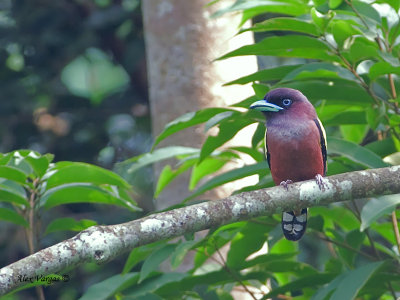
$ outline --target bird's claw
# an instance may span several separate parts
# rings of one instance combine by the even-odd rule
[[[323,175],[317,174],[315,177],[316,182],[318,185],[321,191],[324,191],[326,187],[327,189],[327,184],[325,180],[322,176]]]
[[[294,182],[291,181],[293,180],[285,180],[287,181],[283,181],[279,184],[282,186],[288,191],[288,185]]]

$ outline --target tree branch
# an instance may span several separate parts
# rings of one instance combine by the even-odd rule
[[[307,181],[290,184],[288,191],[280,186],[230,196],[224,199],[202,203],[155,214],[136,220],[122,224],[106,226],[94,226],[83,231],[69,239],[47,248],[0,269],[0,296],[25,283],[18,276],[34,277],[58,273],[67,268],[72,268],[87,262],[94,261],[100,263],[108,261],[133,248],[159,240],[172,238],[185,234],[223,225],[229,223],[291,210],[298,210],[302,208],[361,198],[400,193],[400,166],[360,171],[336,175],[325,178],[325,188],[321,191],[314,180]]]

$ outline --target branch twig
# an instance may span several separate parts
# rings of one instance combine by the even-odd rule
[[[17,277],[24,274],[28,277],[43,276],[51,274],[56,274],[67,268],[74,268],[86,262],[104,263],[136,247],[163,239],[167,239],[242,220],[308,207],[361,198],[366,198],[380,195],[400,193],[400,166],[360,171],[336,175],[325,178],[325,187],[322,191],[314,180],[305,181],[291,184],[288,191],[280,186],[233,195],[224,199],[197,204],[155,214],[123,224],[104,226],[94,226],[69,239],[47,248],[0,269],[0,296],[23,284]]]

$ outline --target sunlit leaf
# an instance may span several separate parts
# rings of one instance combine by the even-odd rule
[[[250,28],[243,30],[244,31],[248,30],[257,32],[272,31],[291,31],[304,33],[316,36],[319,34],[314,24],[303,20],[293,18],[283,17],[278,17],[276,18],[272,18],[262,22],[257,23]]]
[[[207,121],[214,116],[220,113],[230,111],[235,111],[227,108],[205,108],[207,109],[200,110],[196,112],[191,112],[183,115],[179,117],[165,126],[164,129],[157,138],[156,138],[152,149],[154,149],[156,145],[167,137],[175,133],[184,129]]]
[[[22,171],[14,167],[4,166],[0,166],[0,178],[3,178],[17,182],[21,184],[25,184],[26,182],[27,177],[25,173]]]
[[[371,66],[370,70],[369,68],[369,73],[371,80],[375,80],[378,77],[387,74],[400,74],[400,67],[398,66],[394,66],[389,63],[385,61],[380,61]]]
[[[319,59],[329,61],[338,61],[337,57],[329,53],[330,49],[326,44],[319,40],[311,37],[300,35],[286,35],[282,36],[275,36],[266,38],[256,44],[244,46],[227,54],[223,55],[220,59],[225,59],[230,57],[246,55],[259,55],[268,56],[291,57],[297,57],[313,59]]]
[[[129,173],[133,173],[143,167],[151,164],[156,162],[171,158],[182,155],[190,155],[195,154],[200,152],[200,150],[196,148],[176,146],[171,146],[169,147],[161,148],[145,154],[135,157],[124,162],[124,164],[128,163],[132,163],[132,166],[128,170]]]
[[[47,180],[47,190],[56,186],[71,183],[77,183],[81,182],[86,183],[92,183],[98,185],[106,184],[113,185],[125,188],[129,188],[130,186],[123,178],[116,174],[110,171],[100,167],[91,164],[74,162],[75,163],[67,162],[60,162],[56,164],[54,169],[55,171]]]
[[[222,174],[214,177],[198,188],[194,193],[183,201],[187,201],[204,193],[205,192],[223,184],[242,178],[254,175],[266,174],[268,171],[268,166],[266,161],[261,162],[251,165],[249,165],[229,171]]]
[[[195,164],[197,160],[193,159],[191,160],[187,160],[176,169],[172,169],[170,165],[166,165],[162,170],[159,176],[154,194],[154,197],[157,198],[167,185],[171,183],[175,178],[181,174],[186,171]]]
[[[189,186],[189,190],[193,190],[200,180],[204,178],[204,177],[217,171],[223,167],[228,161],[228,157],[210,157],[205,159],[198,164],[194,166],[191,174]]]
[[[233,120],[229,120],[219,123],[219,130],[216,136],[211,136],[213,135],[208,136],[201,149],[200,157],[200,161],[201,161],[212,153],[216,149],[224,144],[229,140],[233,138],[240,130],[255,122],[249,118],[244,115],[237,119]]]
[[[9,190],[1,189],[0,190],[0,202],[8,202],[21,205],[29,206],[29,203],[27,199],[19,194],[13,192]]]
[[[121,206],[133,210],[141,210],[135,206],[133,201],[131,202],[127,201],[116,194],[106,190],[99,187],[87,184],[69,184],[67,185],[63,185],[53,188],[49,190],[41,197],[40,202],[40,206],[46,209],[49,209],[55,206],[66,204],[77,203],[97,203]]]
[[[307,12],[308,8],[306,4],[301,2],[295,1],[271,0],[254,0],[250,1],[237,1],[229,7],[219,10],[212,16],[217,17],[223,14],[231,12],[240,11],[250,12],[250,15],[247,17],[253,17],[260,14],[269,12],[272,13],[279,13],[287,15],[291,15],[296,16],[301,15]]]

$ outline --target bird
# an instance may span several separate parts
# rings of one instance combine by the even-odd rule
[[[287,191],[289,184],[314,178],[321,189],[324,189],[324,179],[327,169],[327,146],[325,129],[318,117],[315,109],[306,96],[298,90],[290,88],[276,88],[268,92],[263,99],[255,102],[250,105],[250,109],[261,111],[266,116],[265,150],[266,158],[271,172],[272,178],[276,185],[282,185]],[[307,221],[307,207],[300,210],[282,213],[282,217],[281,226],[286,240],[299,241],[306,231]]]

